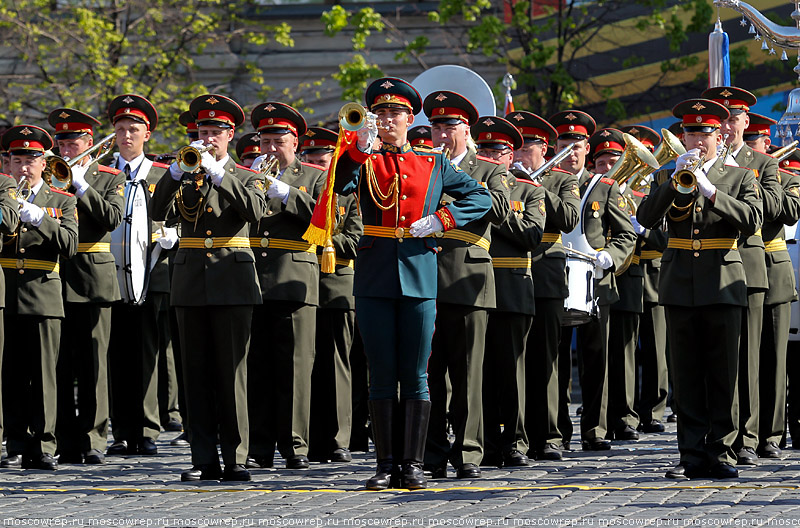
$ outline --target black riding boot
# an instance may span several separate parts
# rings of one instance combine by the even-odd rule
[[[366,488],[370,490],[383,490],[389,488],[393,464],[392,449],[393,409],[397,402],[391,399],[383,400],[370,400],[368,404],[373,432],[373,438],[377,459],[377,473],[367,481]]]
[[[424,474],[422,465],[423,461],[431,407],[430,400],[406,400],[402,402],[405,414],[405,438],[403,454],[402,479],[402,487],[409,489],[421,489],[427,487],[427,481]]]

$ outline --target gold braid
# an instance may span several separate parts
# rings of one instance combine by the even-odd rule
[[[371,163],[366,165],[367,186],[373,201],[378,208],[384,211],[390,210],[396,206],[398,199],[398,192],[399,188],[398,181],[398,174],[396,173],[391,184],[385,194],[381,190],[374,169]],[[384,206],[382,202],[391,199],[391,201],[388,206]],[[378,196],[376,199],[376,192]]]

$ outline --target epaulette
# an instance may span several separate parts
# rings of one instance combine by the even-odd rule
[[[518,182],[522,182],[536,186],[536,187],[540,187],[541,185],[542,184],[533,181],[520,178],[517,178],[516,181]]]
[[[169,165],[162,163],[153,161],[152,164],[153,167],[162,168],[164,169],[169,168]]]
[[[240,164],[236,163],[235,165],[237,169],[247,170],[248,171],[258,174],[258,171],[254,170],[254,169],[244,166]]]
[[[477,159],[487,162],[490,162],[494,164],[499,165],[501,164],[501,162],[488,157],[483,156],[479,155],[476,155]]]
[[[122,172],[118,169],[114,168],[103,165],[98,165],[98,169],[99,171],[116,175]]]
[[[647,196],[643,193],[638,191],[633,190],[635,191],[632,191],[633,194],[638,197],[643,197]]]
[[[432,154],[432,153],[436,154],[440,153],[440,152],[433,150],[433,147],[429,147],[425,145],[415,145],[417,146],[412,146],[412,150],[416,152],[421,153],[424,155]]]
[[[8,174],[0,173],[1,174],[4,176],[8,176],[6,177],[13,179],[15,178],[13,176]]]
[[[324,167],[314,164],[303,162],[301,162],[301,165],[306,166],[317,169],[322,171],[326,171],[327,169],[324,168]]]
[[[64,191],[61,190],[54,187],[50,187],[51,191],[56,193],[71,197],[75,196],[74,195],[74,194]]]
[[[604,177],[600,179],[600,182],[610,185],[612,185],[617,182],[613,179]]]
[[[550,172],[559,172],[567,174],[573,174],[568,171],[562,169],[558,167],[552,167],[550,170]]]

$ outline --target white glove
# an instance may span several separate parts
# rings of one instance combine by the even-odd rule
[[[440,219],[436,215],[432,214],[424,217],[412,223],[410,227],[410,232],[413,237],[424,237],[438,231],[443,231],[443,225]]]
[[[177,229],[173,228],[165,227],[163,230],[163,236],[159,237],[157,241],[161,248],[168,250],[173,248],[179,239]]]
[[[206,151],[201,154],[201,166],[214,185],[219,187],[225,174],[224,167],[224,159],[217,161],[215,157],[210,152]]]
[[[357,145],[360,151],[365,153],[369,153],[372,151],[372,147],[378,135],[377,120],[377,116],[369,111],[366,116],[364,126],[356,132],[358,140]]]
[[[40,226],[44,217],[44,210],[41,208],[29,202],[22,202],[22,207],[20,211],[20,219],[22,222],[29,223],[36,227]]]
[[[268,179],[269,183],[266,193],[269,198],[279,198],[282,203],[286,203],[289,195],[290,189],[289,185],[269,175],[265,177]]]
[[[630,216],[630,217],[634,230],[637,235],[642,235],[645,233],[646,229],[638,222],[637,218],[633,215]]]
[[[89,166],[90,165],[84,166],[75,166],[71,167],[72,184],[75,189],[75,194],[78,198],[82,197],[85,192],[90,186],[85,178],[85,174]]]
[[[711,199],[715,194],[717,189],[710,181],[706,175],[703,171],[697,170],[695,174],[697,181],[697,187],[702,195],[708,199]]]
[[[179,165],[177,161],[176,161],[171,164],[169,169],[170,171],[170,176],[176,181],[181,181],[183,174],[183,172]]]
[[[598,251],[595,256],[597,260],[597,266],[604,270],[610,268],[613,264],[613,260],[610,254],[606,251]]]
[[[258,172],[262,162],[268,158],[272,154],[263,154],[255,158],[250,167],[254,170]]]
[[[690,168],[697,163],[700,159],[700,153],[699,149],[693,149],[683,154],[679,155],[676,161],[676,171],[686,170]]]

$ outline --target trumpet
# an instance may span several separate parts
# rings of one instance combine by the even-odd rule
[[[377,128],[387,130],[391,127],[378,123],[376,115],[369,112],[359,103],[349,102],[341,107],[338,114],[340,127],[345,130],[352,131],[357,131],[368,125],[367,120],[368,117],[374,117]]]
[[[679,192],[686,194],[690,193],[695,187],[697,183],[695,172],[703,166],[707,160],[704,154],[694,163],[688,168],[675,172],[673,176]],[[730,152],[732,145],[726,143],[729,134],[723,135],[723,145],[717,154],[724,164]]]
[[[200,169],[201,163],[201,157],[203,153],[208,152],[213,154],[215,146],[211,145],[206,145],[202,147],[194,147],[190,145],[181,148],[177,153],[176,157],[176,161],[183,172],[190,173],[196,172]]]
[[[543,165],[538,169],[530,173],[531,180],[537,183],[541,183],[543,176],[550,170],[558,165],[571,154],[572,149],[577,142],[572,142],[561,150]]]
[[[432,150],[435,152],[443,153],[445,158],[449,159],[450,155],[450,148],[445,146],[445,145],[446,144],[442,143],[437,147]]]
[[[28,201],[32,192],[32,187],[30,183],[27,178],[23,176],[20,180],[17,185],[16,193],[17,199],[21,207],[23,202]]]
[[[770,154],[780,163],[793,154],[797,147],[800,141],[794,139],[790,144],[786,145],[775,151]]]
[[[85,158],[99,152],[98,159],[105,155],[112,147],[115,142],[115,132],[106,136],[93,146],[74,158],[70,159],[65,158],[51,154],[46,157],[46,166],[42,176],[45,182],[48,185],[59,190],[66,190],[72,185],[72,174],[71,167],[76,165]]]

